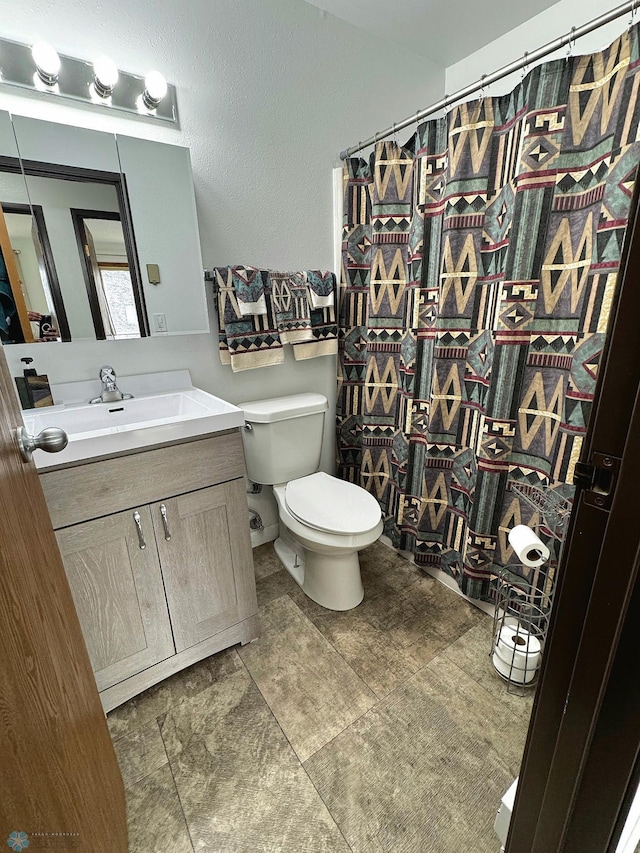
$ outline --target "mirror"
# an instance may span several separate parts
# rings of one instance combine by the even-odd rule
[[[30,119],[0,112],[0,332],[3,342],[110,339],[208,332],[209,328],[189,154],[185,148]],[[3,221],[6,229],[6,246],[2,242]]]

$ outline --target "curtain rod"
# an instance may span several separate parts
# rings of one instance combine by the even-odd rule
[[[521,69],[525,68],[568,44],[573,44],[578,39],[630,12],[633,14],[640,4],[640,0],[631,0],[577,28],[573,27],[569,33],[552,41],[532,52],[525,52],[523,57],[504,66],[490,75],[484,75],[479,81],[459,90],[451,96],[447,95],[442,99],[428,108],[418,111],[415,115],[393,125],[382,132],[377,133],[365,141],[344,150],[340,154],[340,159],[345,160],[353,154],[403,129],[413,123],[418,123],[430,115],[448,107],[464,98]]]

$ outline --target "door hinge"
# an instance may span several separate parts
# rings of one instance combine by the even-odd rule
[[[621,459],[610,454],[594,452],[589,462],[577,462],[574,469],[573,484],[584,490],[583,499],[586,504],[605,510],[609,510],[611,506],[615,492]]]

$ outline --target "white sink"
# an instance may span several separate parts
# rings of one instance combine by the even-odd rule
[[[66,448],[58,453],[50,454],[37,450],[32,459],[40,470],[71,462],[85,461],[98,457],[201,436],[244,425],[244,416],[241,409],[200,389],[188,388],[140,396],[114,403],[75,404],[25,411],[23,417],[27,432],[34,436],[47,427],[59,427],[67,433],[69,442]],[[120,390],[127,390],[125,379]]]

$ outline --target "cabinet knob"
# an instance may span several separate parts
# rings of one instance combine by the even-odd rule
[[[31,462],[34,450],[39,449],[49,453],[53,453],[60,452],[65,449],[68,444],[68,437],[65,431],[59,428],[53,427],[47,428],[41,431],[37,436],[33,436],[28,433],[24,426],[17,427],[16,434],[18,444],[22,457],[25,462]]]

